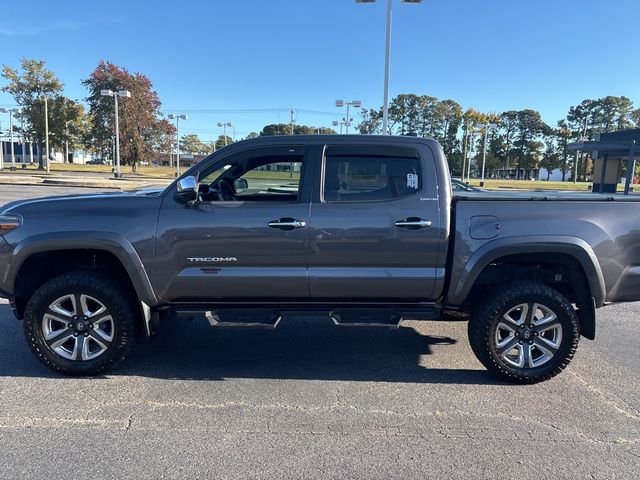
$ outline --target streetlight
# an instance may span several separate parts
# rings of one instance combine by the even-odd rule
[[[69,120],[65,121],[65,158],[63,163],[67,163],[68,161],[69,154],[68,149],[68,136],[69,132],[68,129],[68,125],[71,121],[72,120]]]
[[[340,130],[339,133],[342,134],[342,127],[345,126],[350,125],[350,121],[349,121],[344,117],[343,116],[342,121],[338,121],[336,120],[332,122],[332,125],[335,127],[340,126]]]
[[[347,109],[346,120],[345,119],[346,132],[348,135],[349,131],[349,127],[351,123],[351,120],[349,116],[349,110],[350,106],[354,106],[356,108],[360,108],[362,104],[360,100],[347,101],[343,100],[335,100],[336,107],[341,108],[346,105]]]
[[[217,125],[219,127],[223,127],[224,144],[227,146],[227,141],[226,128],[229,127],[233,127],[233,140],[235,143],[235,126],[230,122],[218,122]]]
[[[471,162],[470,152],[471,154],[471,148],[473,148],[474,136],[475,132],[474,131],[477,125],[471,125],[470,128],[468,136],[468,140],[467,157],[468,158],[467,165],[467,180],[471,179],[470,178]],[[464,170],[463,172],[463,181],[464,179]]]
[[[347,123],[345,118],[343,118],[342,121],[338,121],[336,120],[332,122],[332,125],[336,127],[340,125],[340,129],[339,133],[342,134],[342,129]]]
[[[180,139],[179,134],[179,122],[181,119],[186,121],[189,117],[185,114],[168,114],[167,119],[176,120],[176,134],[177,138],[176,145],[176,166],[175,177],[178,177],[180,174],[179,160],[180,156],[180,148],[179,143]]]
[[[118,97],[131,98],[131,93],[127,90],[122,90],[114,91],[109,89],[107,90],[101,90],[101,95],[104,96],[114,97],[115,119],[115,129],[116,151],[116,165],[114,174],[114,178],[121,178],[122,176],[120,168],[119,134],[119,127],[118,104]]]
[[[49,140],[48,117],[48,98],[45,94],[41,97],[44,101],[45,128],[45,156],[46,172],[48,173],[50,172],[49,157]],[[39,150],[38,152],[39,159],[43,158],[42,157],[41,152]],[[40,163],[39,170],[43,170],[43,167]]]
[[[386,23],[386,37],[385,60],[384,91],[383,120],[383,135],[388,135],[388,109],[389,97],[388,92],[389,88],[390,66],[390,51],[391,35],[392,13],[392,0],[387,0]],[[423,2],[423,0],[401,0],[402,3],[418,4]],[[356,3],[375,3],[377,0],[355,0]]]
[[[22,158],[23,168],[27,168],[25,167],[26,161],[26,139],[24,125],[24,121],[25,113],[24,111],[20,111],[19,115],[20,121],[20,125],[22,144]]]
[[[5,113],[9,113],[9,123],[11,151],[11,171],[16,171],[15,160],[14,144],[13,131],[13,113],[20,115],[23,111],[20,109],[0,108],[0,112]],[[24,157],[24,151],[23,154]]]
[[[478,124],[475,126],[481,129],[485,128],[484,129],[484,137],[483,154],[481,180],[480,186],[484,186],[485,174],[485,167],[487,151],[487,146],[488,134],[489,130],[492,130],[498,127],[494,124]]]

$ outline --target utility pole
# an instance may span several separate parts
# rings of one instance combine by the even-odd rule
[[[45,115],[45,156],[46,172],[48,173],[50,172],[49,157],[49,141],[48,118],[48,97],[46,96],[44,97]]]
[[[217,125],[219,127],[223,127],[224,144],[226,147],[228,143],[227,139],[226,128],[232,126],[232,122],[218,122]],[[234,127],[234,140],[235,138],[235,125]]]
[[[578,173],[578,169],[579,153],[580,153],[577,149],[576,153],[574,165],[574,174],[573,183],[575,184],[577,183]],[[585,141],[587,125],[588,115],[585,117],[582,135],[581,140]]]
[[[65,124],[65,161],[62,163],[68,163],[69,154],[68,141],[68,125],[70,122],[71,121],[66,121]]]
[[[2,135],[1,124],[0,125],[0,170],[3,170],[4,168],[4,143],[2,139]]]
[[[469,139],[469,150],[467,166],[467,180],[471,179],[470,178],[471,157],[469,155],[471,151],[471,149],[473,145],[474,132],[473,131],[473,125],[472,127]]]
[[[465,169],[467,157],[467,146],[468,130],[468,126],[466,121],[465,123],[465,127],[463,139],[463,160],[461,174],[461,179],[464,183],[465,173]]]
[[[336,107],[340,108],[346,105],[347,109],[346,110],[346,118],[343,119],[347,135],[349,132],[349,128],[352,119],[350,118],[349,113],[350,106],[354,106],[356,108],[360,108],[363,103],[359,100],[348,101],[342,100],[336,100]]]
[[[180,119],[187,120],[188,116],[185,114],[170,114],[166,117],[169,119],[176,119],[176,165],[175,176],[176,178],[180,176],[180,148],[179,141],[180,143],[179,128],[179,123]]]
[[[16,170],[15,163],[14,140],[13,135],[13,127],[12,123],[13,115],[13,109],[9,109],[10,127],[10,133],[11,155],[11,171],[15,171]]]
[[[20,114],[21,135],[22,139],[22,165],[26,164],[26,140],[24,126],[24,112],[23,110]]]
[[[290,134],[293,135],[294,135],[294,112],[293,108],[291,108],[290,113]]]
[[[483,154],[482,167],[481,178],[481,182],[480,186],[483,187],[485,179],[485,168],[487,151],[488,133],[490,129],[493,129],[497,126],[493,124],[483,124],[482,127],[484,127],[484,135]]]
[[[21,113],[22,115],[22,109],[2,108],[1,107],[0,112],[5,113],[9,113],[9,121],[10,145],[11,157],[12,161],[11,170],[14,171],[16,170],[15,163],[14,140],[13,133],[13,114],[15,113],[22,118]],[[23,144],[23,157],[24,155],[24,142]],[[4,165],[1,167],[4,168]]]
[[[120,159],[119,136],[119,117],[118,98],[120,97],[131,98],[131,93],[127,90],[119,90],[115,91],[109,90],[101,90],[101,95],[104,96],[114,97],[115,119],[115,143],[116,153],[115,157],[116,163],[114,171],[114,178],[121,178],[122,176],[120,166]]]

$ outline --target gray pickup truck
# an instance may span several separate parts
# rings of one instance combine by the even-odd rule
[[[28,343],[37,357],[55,371],[70,374],[96,374],[114,366],[129,354],[138,333],[153,336],[164,322],[180,315],[206,318],[212,326],[255,326],[275,328],[283,313],[324,313],[339,326],[397,326],[404,318],[433,320],[457,315],[469,317],[469,342],[478,359],[491,371],[506,380],[531,384],[559,374],[574,355],[580,337],[595,338],[595,310],[611,302],[640,300],[640,204],[632,198],[580,195],[551,197],[528,194],[502,196],[485,191],[452,195],[448,166],[440,144],[428,138],[345,136],[268,137],[239,142],[210,155],[162,191],[61,196],[8,203],[0,212],[0,295],[9,298],[17,319],[22,319]]]

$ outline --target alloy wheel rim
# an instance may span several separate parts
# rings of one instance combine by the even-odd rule
[[[562,325],[557,316],[549,307],[538,303],[523,303],[509,309],[498,322],[495,330],[494,347],[496,352],[505,363],[516,368],[529,369],[543,366],[555,357],[562,343],[563,333]]]
[[[55,353],[65,359],[75,361],[86,361],[95,359],[105,353],[111,345],[114,337],[115,325],[112,315],[104,304],[95,298],[85,294],[68,294],[54,300],[47,308],[42,319],[42,330],[45,343]]]

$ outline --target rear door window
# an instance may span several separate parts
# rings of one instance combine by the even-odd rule
[[[323,198],[324,202],[351,202],[388,201],[413,195],[421,190],[423,180],[421,176],[420,162],[418,157],[342,154],[332,155],[329,149],[325,157]]]

